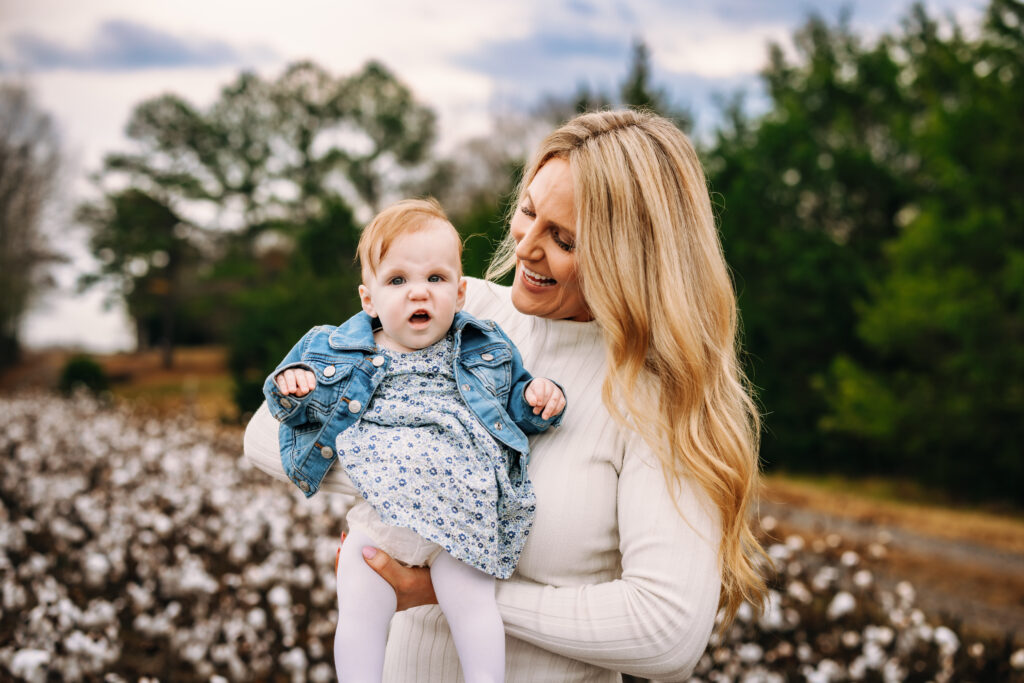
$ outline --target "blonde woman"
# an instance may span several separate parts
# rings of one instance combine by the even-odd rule
[[[570,407],[560,429],[532,438],[529,470],[537,498],[536,519],[515,575],[497,585],[497,599],[506,633],[506,679],[511,682],[620,681],[620,672],[662,680],[685,680],[706,647],[720,606],[727,623],[744,600],[760,608],[766,589],[754,562],[761,549],[748,527],[747,512],[757,481],[757,416],[736,361],[736,301],[721,250],[702,170],[690,141],[666,119],[643,113],[621,111],[583,114],[548,135],[525,173],[506,240],[487,275],[516,271],[511,288],[471,279],[464,310],[502,325],[535,374],[560,378]],[[400,611],[392,623],[385,667],[385,681],[461,681],[456,650],[425,570],[400,566],[384,553],[367,548],[367,562],[394,586]],[[260,410],[246,433],[246,454],[258,466],[281,477],[275,437]]]

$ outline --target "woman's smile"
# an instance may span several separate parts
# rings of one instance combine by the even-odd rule
[[[531,270],[520,262],[523,276],[527,284],[539,287],[546,287],[554,285],[558,283],[555,279],[541,275],[541,274]]]

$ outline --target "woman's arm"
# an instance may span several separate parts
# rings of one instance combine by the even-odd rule
[[[718,555],[720,525],[704,495],[686,482],[678,499],[685,519],[677,511],[659,466],[647,464],[654,457],[638,437],[633,439],[619,476],[617,512],[622,560],[622,578],[600,584],[554,587],[516,580],[498,582],[497,599],[508,634],[552,652],[613,670],[661,680],[684,680],[690,673],[706,648],[717,610],[720,586]]]

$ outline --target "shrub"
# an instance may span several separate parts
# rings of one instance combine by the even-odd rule
[[[90,357],[79,355],[68,360],[62,371],[58,386],[60,391],[66,395],[71,394],[75,389],[83,388],[93,393],[100,393],[109,390],[109,379],[101,366]]]

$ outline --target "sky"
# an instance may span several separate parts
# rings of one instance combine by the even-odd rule
[[[654,82],[695,115],[697,135],[713,130],[716,119],[715,96],[744,91],[756,102],[758,77],[771,41],[791,51],[791,35],[814,12],[833,23],[847,9],[855,32],[868,39],[898,27],[912,0],[553,0],[447,0],[429,3],[415,0],[291,0],[285,3],[262,0],[177,0],[173,4],[129,0],[0,0],[0,80],[27,84],[58,125],[66,159],[56,205],[48,213],[48,229],[70,261],[53,272],[58,286],[27,315],[22,330],[27,347],[72,346],[94,351],[128,350],[135,342],[122,308],[104,309],[105,292],[95,289],[81,296],[75,292],[75,279],[92,264],[83,229],[71,225],[73,205],[92,191],[88,176],[99,168],[105,153],[130,149],[122,130],[135,103],[171,91],[204,108],[215,100],[220,89],[246,68],[273,79],[290,62],[309,58],[338,75],[353,73],[371,58],[385,63],[439,118],[438,154],[489,130],[495,115],[526,109],[546,95],[570,93],[580,84],[613,91],[625,76],[632,43],[641,38],[649,48]],[[927,0],[931,13],[950,13],[966,26],[976,22],[985,5],[979,0]]]

